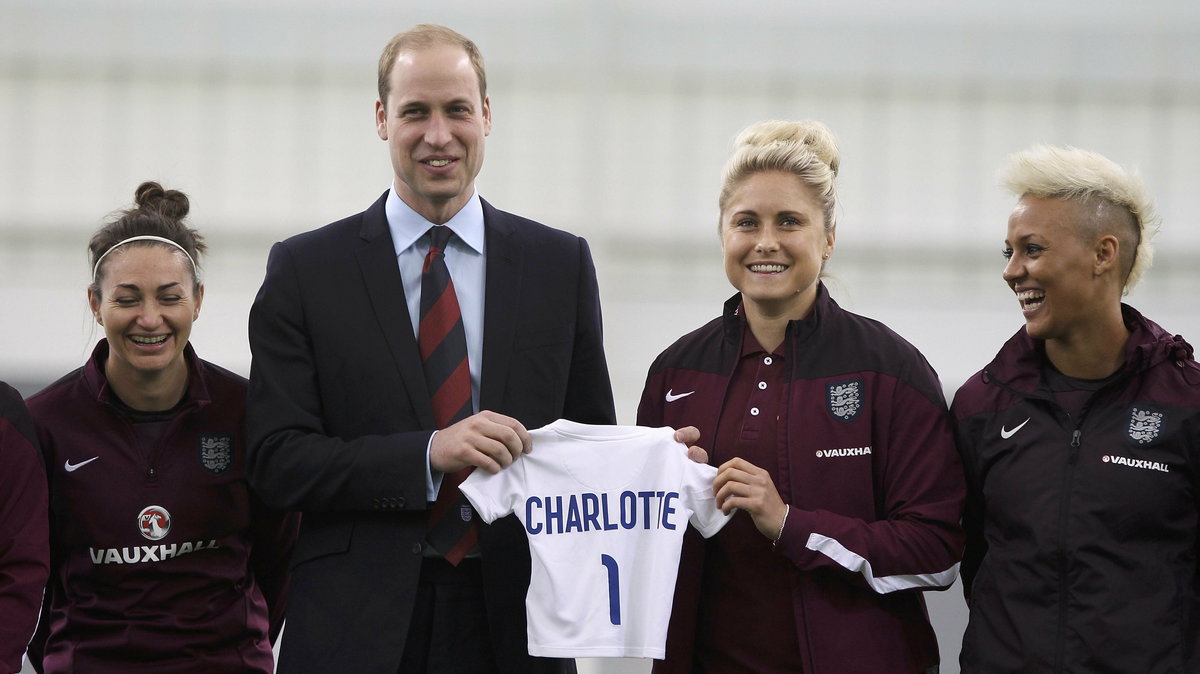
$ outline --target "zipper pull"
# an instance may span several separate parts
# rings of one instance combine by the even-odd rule
[[[1077,429],[1073,433],[1072,439],[1070,445],[1071,447],[1076,448],[1080,446],[1081,430]]]

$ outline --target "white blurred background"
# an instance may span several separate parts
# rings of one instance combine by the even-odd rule
[[[1013,200],[996,186],[993,173],[1005,155],[1036,143],[1079,145],[1139,169],[1157,198],[1164,223],[1155,266],[1128,301],[1165,326],[1200,343],[1200,319],[1193,300],[1200,285],[1200,227],[1200,5],[1190,0],[1008,0],[818,1],[627,0],[559,2],[544,0],[403,2],[288,0],[0,0],[0,376],[28,395],[80,364],[99,335],[85,306],[86,242],[106,214],[129,205],[138,182],[153,178],[192,197],[192,221],[210,240],[205,307],[192,339],[200,355],[246,375],[250,369],[245,322],[271,242],[364,209],[390,184],[390,164],[374,129],[375,63],[390,35],[421,21],[447,24],[475,40],[486,56],[494,123],[478,191],[494,205],[588,237],[596,259],[606,320],[606,343],[621,422],[632,423],[647,365],[673,339],[714,316],[731,290],[723,275],[716,232],[718,175],[734,135],[745,125],[766,118],[818,118],[831,126],[842,146],[840,225],[830,287],[842,306],[885,322],[918,346],[938,371],[949,396],[1022,324],[1016,303],[1000,279],[1005,222]],[[955,672],[965,610],[958,588],[929,597],[947,672]],[[585,673],[646,672],[646,661],[583,661]]]

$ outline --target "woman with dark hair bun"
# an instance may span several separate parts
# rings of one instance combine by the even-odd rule
[[[136,189],[136,205],[100,228],[90,240],[91,282],[86,292],[92,313],[105,332],[86,364],[28,400],[48,470],[51,507],[51,576],[46,596],[46,613],[31,648],[31,659],[43,672],[273,672],[272,642],[282,626],[287,583],[287,564],[299,517],[267,510],[250,491],[244,475],[246,379],[198,358],[188,340],[205,295],[198,262],[206,248],[202,235],[182,222],[190,210],[187,195],[147,181]]]

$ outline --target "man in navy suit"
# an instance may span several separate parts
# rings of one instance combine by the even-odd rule
[[[512,516],[489,526],[476,521],[478,540],[459,563],[429,540],[428,513],[446,477],[469,465],[496,473],[532,449],[527,431],[561,418],[587,423],[616,423],[603,345],[597,282],[589,249],[584,239],[493,208],[474,191],[492,121],[482,57],[473,43],[449,28],[422,24],[393,38],[380,58],[377,133],[387,144],[395,175],[390,189],[365,211],[274,245],[264,281],[252,308],[249,327],[253,361],[248,408],[250,479],[262,498],[272,506],[304,512],[294,555],[291,594],[279,665],[280,672],[569,672],[574,662],[528,657],[524,603],[531,563],[522,527]],[[443,255],[461,311],[470,377],[470,416],[439,430],[418,344],[423,265],[438,224],[453,231]]]

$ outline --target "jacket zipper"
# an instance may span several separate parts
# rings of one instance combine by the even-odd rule
[[[156,483],[158,479],[157,464],[162,460],[163,451],[170,451],[170,447],[174,444],[174,440],[191,422],[191,417],[201,406],[193,401],[189,401],[170,418],[164,426],[161,433],[152,447],[148,459],[148,478],[152,483]]]
[[[180,424],[184,423],[184,418],[193,411],[195,404],[190,402],[182,408],[171,418],[166,422],[160,435],[141,457],[144,468],[144,474],[147,484],[152,486],[157,485],[158,479],[157,464],[165,447],[169,444]],[[140,439],[133,422],[129,419],[122,417],[131,447],[139,447]]]
[[[1054,672],[1062,671],[1065,654],[1065,637],[1067,618],[1068,577],[1070,562],[1070,557],[1066,543],[1071,488],[1075,468],[1081,449],[1082,427],[1088,411],[1099,391],[1095,391],[1086,401],[1075,422],[1070,439],[1066,470],[1063,475],[1057,523],[1057,530],[1059,550],[1058,570],[1059,580],[1058,616],[1054,647]],[[1036,392],[1023,392],[1012,388],[1004,382],[992,377],[991,382],[1012,394],[1035,405],[1037,401],[1042,401],[1050,408],[1059,412],[1066,417],[1068,421],[1072,420],[1070,413],[1051,396]],[[1052,412],[1051,418],[1058,416]]]
[[[1135,372],[1143,372],[1146,368],[1138,357],[1132,357],[1124,365],[1123,374],[1099,389],[1093,391],[1080,410],[1070,439],[1067,466],[1064,476],[1058,523],[1059,550],[1061,557],[1059,561],[1059,576],[1058,623],[1055,644],[1055,656],[1054,671],[1063,671],[1065,659],[1065,645],[1068,604],[1068,573],[1071,560],[1066,543],[1070,496],[1070,488],[1081,451],[1082,427],[1089,411],[1097,401],[1107,398],[1110,391],[1120,390]],[[989,382],[1026,401],[1044,401],[1061,411],[1070,420],[1071,416],[1057,401],[1053,396],[1043,394],[1038,391],[1022,391],[1015,389],[985,369],[984,373]]]
[[[1059,592],[1059,620],[1055,651],[1055,671],[1063,671],[1066,645],[1066,627],[1068,620],[1068,577],[1071,558],[1067,544],[1069,507],[1074,473],[1081,451],[1082,428],[1090,410],[1098,400],[1105,398],[1109,392],[1129,379],[1132,368],[1127,367],[1124,374],[1113,381],[1091,393],[1080,410],[1070,441],[1067,468],[1064,478],[1058,528],[1061,554]],[[1055,402],[1053,403],[1070,418],[1070,414]]]
[[[1073,476],[1080,452],[1081,440],[1081,429],[1084,417],[1081,413],[1071,436],[1066,470],[1064,474],[1058,525],[1060,558],[1059,563],[1059,574],[1058,623],[1055,644],[1055,671],[1062,671],[1065,655],[1065,635],[1067,620],[1068,579],[1070,563],[1070,555],[1066,543]]]
[[[128,446],[133,449],[142,468],[142,474],[147,485],[153,486],[157,481],[157,471],[155,465],[155,448],[149,448],[144,452],[140,450],[141,442],[133,422],[122,414],[117,414],[125,430]]]
[[[1099,400],[1107,398],[1107,394],[1130,378],[1133,369],[1126,364],[1126,370],[1122,376],[1091,393],[1080,410],[1070,441],[1067,466],[1063,484],[1063,490],[1058,527],[1061,558],[1060,562],[1059,603],[1059,620],[1055,651],[1055,671],[1064,671],[1066,640],[1066,627],[1068,620],[1068,576],[1071,558],[1067,544],[1069,507],[1074,473],[1081,451],[1082,428],[1090,410]],[[1054,401],[1053,403],[1070,419],[1070,414]]]

